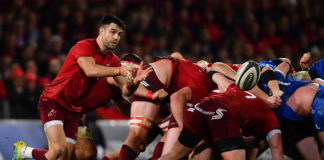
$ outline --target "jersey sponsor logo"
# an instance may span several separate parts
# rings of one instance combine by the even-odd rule
[[[146,81],[142,81],[140,82],[145,88],[146,86],[146,88],[150,86]]]
[[[205,111],[197,106],[201,103],[198,103],[194,105],[194,109],[195,109],[200,112],[206,115],[211,115],[215,114],[215,112]]]
[[[280,81],[278,81],[279,85],[289,86],[291,83]]]
[[[217,93],[221,93],[220,90],[216,89],[211,92]]]
[[[245,98],[250,99],[255,99],[257,97],[255,95],[247,91],[244,91],[248,94],[250,95],[246,96],[245,97]]]
[[[196,111],[195,110],[194,108],[188,108],[187,111],[192,112]]]
[[[224,114],[223,113],[223,112],[227,112],[227,110],[220,108],[219,107],[216,111],[216,115],[212,116],[211,120],[220,119],[222,118]]]
[[[47,116],[50,117],[55,117],[57,112],[56,110],[52,109],[48,114]]]

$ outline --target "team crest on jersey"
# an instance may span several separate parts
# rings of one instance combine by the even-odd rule
[[[216,115],[212,116],[211,120],[220,119],[222,118],[224,114],[223,113],[223,112],[227,112],[227,110],[220,108],[219,107],[216,111]]]
[[[53,109],[48,113],[48,117],[55,117],[57,112],[57,111]]]

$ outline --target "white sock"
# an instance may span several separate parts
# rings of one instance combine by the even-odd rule
[[[27,158],[34,158],[32,156],[32,152],[34,148],[28,147],[29,146],[24,146],[23,148],[22,146],[21,152],[22,158],[26,159]]]

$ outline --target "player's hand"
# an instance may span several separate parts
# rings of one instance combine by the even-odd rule
[[[209,63],[207,61],[203,60],[198,60],[200,61],[196,62],[197,65],[201,67],[206,69],[207,71],[208,65]]]
[[[134,83],[137,84],[141,81],[145,79],[152,70],[153,70],[152,67],[149,67],[143,70],[144,62],[143,64],[143,60],[140,64],[140,68],[138,70],[135,78],[134,79]]]
[[[171,55],[171,57],[178,59],[184,59],[184,58],[181,53],[177,52],[173,52]]]
[[[120,69],[120,75],[124,77],[129,81],[131,81],[133,79],[132,74],[133,71],[131,67],[123,66],[121,66]]]
[[[281,104],[282,100],[281,100],[280,96],[276,95],[274,95],[272,96],[268,98],[267,97],[267,102],[272,109],[278,108]]]
[[[308,52],[304,54],[303,55],[300,60],[299,63],[300,66],[302,70],[309,68],[312,63],[312,60],[310,52]]]
[[[168,93],[168,92],[163,89],[161,89],[153,93],[152,100],[158,100],[162,101],[163,99],[167,97]]]

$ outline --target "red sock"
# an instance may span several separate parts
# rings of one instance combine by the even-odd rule
[[[105,156],[100,160],[108,160],[110,159],[106,156]]]
[[[154,150],[153,154],[151,158],[151,160],[156,160],[161,156],[164,144],[164,142],[158,142]]]
[[[33,149],[32,153],[32,157],[36,159],[37,160],[47,160],[47,157],[46,159],[45,154],[48,150]]]
[[[133,149],[126,145],[123,145],[120,151],[119,158],[117,159],[122,160],[134,160],[137,156],[137,155],[133,150]]]

